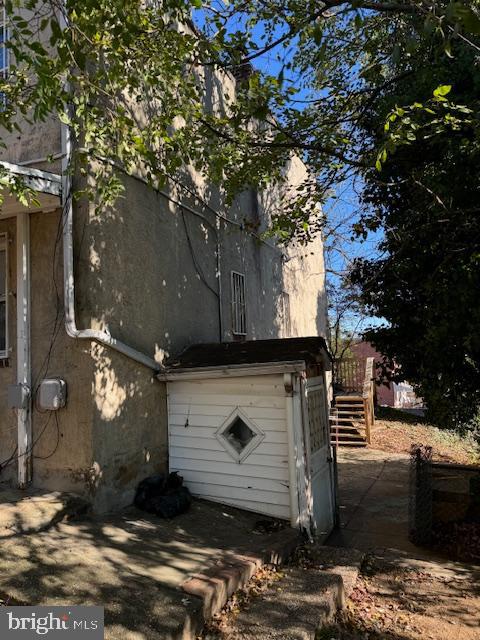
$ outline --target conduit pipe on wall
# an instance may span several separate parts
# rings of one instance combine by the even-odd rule
[[[72,153],[70,127],[62,123],[62,182],[63,238],[64,284],[65,326],[67,334],[74,339],[92,340],[109,347],[129,358],[157,372],[161,370],[161,365],[152,358],[141,352],[118,340],[105,331],[90,329],[79,329],[76,323],[73,237],[73,216],[72,183],[70,172],[70,165]]]

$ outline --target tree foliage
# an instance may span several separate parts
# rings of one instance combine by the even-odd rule
[[[4,0],[8,17],[10,66],[8,76],[0,81],[1,102],[0,125],[5,133],[51,118],[70,125],[74,141],[70,171],[92,176],[83,191],[100,206],[113,203],[123,190],[122,173],[137,174],[156,187],[172,181],[181,189],[190,189],[185,178],[192,169],[218,185],[227,206],[243,188],[276,185],[284,198],[273,217],[271,230],[280,240],[308,242],[325,224],[320,208],[334,185],[360,173],[365,179],[364,204],[367,212],[355,230],[360,236],[381,227],[385,233],[380,261],[359,263],[353,275],[371,311],[388,319],[392,325],[371,334],[378,346],[402,365],[403,374],[421,386],[421,393],[453,415],[459,406],[464,418],[478,399],[479,346],[474,328],[478,325],[478,145],[479,123],[477,62],[480,28],[480,0],[108,0]],[[284,188],[285,166],[292,154],[300,155],[310,169],[307,177],[294,193]],[[35,196],[0,167],[0,182],[25,201]]]
[[[427,104],[434,92],[438,108],[444,115],[449,108],[445,106],[450,89],[460,104],[469,105],[455,124],[435,117],[423,128],[415,106],[415,116],[410,113],[404,126],[418,125],[408,145],[398,145],[393,156],[386,157],[380,174],[372,169],[366,173],[363,194],[364,216],[356,229],[361,234],[383,228],[384,236],[379,248],[383,255],[378,259],[358,261],[352,273],[352,280],[362,288],[362,298],[372,314],[387,319],[386,325],[368,331],[366,337],[400,366],[396,378],[408,380],[416,385],[420,395],[426,399],[432,417],[440,423],[456,426],[467,423],[477,414],[480,404],[480,249],[480,186],[479,175],[480,149],[477,135],[480,80],[480,70],[473,48],[453,47],[451,56],[419,55],[411,59],[412,76],[395,84],[371,110],[365,123],[366,134],[380,140],[384,140],[384,123],[400,104]],[[438,94],[438,86],[446,86]]]
[[[409,57],[434,32],[438,48],[448,53],[459,38],[464,42],[480,30],[480,22],[472,6],[478,4],[459,1],[415,0],[234,0],[222,3],[215,0],[83,0],[4,0],[9,22],[10,74],[0,83],[6,106],[0,113],[0,126],[9,131],[53,116],[70,125],[74,134],[74,168],[95,174],[95,193],[88,193],[101,203],[111,203],[123,192],[119,171],[130,173],[140,170],[147,181],[158,186],[172,179],[182,182],[182,176],[193,167],[221,186],[227,204],[247,185],[262,189],[269,183],[283,184],[285,164],[293,152],[303,157],[311,172],[295,194],[287,193],[273,220],[273,232],[286,241],[294,237],[307,242],[325,223],[317,205],[328,196],[330,187],[349,173],[373,165],[379,152],[358,126],[371,104],[394,83],[392,62],[397,61],[395,71],[409,74]],[[240,71],[244,80],[219,93],[218,84]],[[250,64],[259,66],[247,75]]]

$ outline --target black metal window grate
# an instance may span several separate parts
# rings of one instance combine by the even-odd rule
[[[234,335],[240,335],[244,336],[247,334],[246,325],[246,310],[245,287],[245,275],[239,272],[231,271],[231,289],[232,311],[232,330]]]

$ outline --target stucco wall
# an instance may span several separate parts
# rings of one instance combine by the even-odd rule
[[[55,413],[45,413],[33,408],[33,485],[50,490],[73,491],[91,499],[97,509],[106,510],[131,502],[134,487],[141,478],[166,468],[166,427],[164,386],[152,378],[151,372],[89,341],[76,341],[67,336],[64,327],[62,249],[60,212],[31,214],[31,295],[32,383],[34,404],[39,381],[46,377],[60,377],[66,380],[68,387],[67,406]],[[7,368],[0,368],[1,389],[0,404],[1,433],[0,444],[1,460],[5,459],[15,450],[17,423],[15,413],[7,408],[6,397],[7,385],[15,382],[16,368],[15,299],[16,285],[15,266],[15,219],[0,222],[0,232],[8,232],[10,240],[9,273],[10,308],[9,314],[11,357]],[[16,481],[16,463],[5,468],[1,479]],[[81,218],[76,225],[76,238],[80,256],[86,244],[82,243]]]
[[[181,299],[186,283],[174,277],[184,258],[176,248],[175,229],[167,228],[155,211],[156,195],[146,188],[135,191],[127,184],[126,198],[118,201],[115,208],[99,216],[85,201],[74,205],[74,243],[77,323],[79,328],[95,328],[109,331],[114,337],[153,357],[158,350],[162,334],[168,342],[169,310],[162,297],[170,294],[172,300]],[[92,450],[92,494],[95,508],[100,511],[108,511],[132,502],[135,488],[142,478],[167,469],[167,431],[165,386],[155,379],[151,370],[106,347],[93,343],[90,348],[92,370],[89,383],[91,408]],[[167,272],[164,264],[173,262]]]
[[[246,280],[247,339],[287,337],[282,309],[284,292],[290,294],[291,335],[326,335],[326,319],[323,256],[320,240],[307,247],[292,247],[287,250],[274,245],[273,241],[263,242],[239,227],[238,223],[252,218],[251,193],[242,194],[227,214],[231,224],[219,218],[200,202],[183,199],[198,215],[175,204],[134,178],[125,178],[126,193],[109,212],[98,215],[81,203],[76,208],[77,225],[82,227],[81,239],[82,249],[77,258],[79,311],[84,325],[107,329],[115,336],[161,361],[165,353],[176,353],[192,343],[232,339],[231,270],[244,273]],[[178,192],[169,191],[167,195],[179,197]],[[217,262],[218,244],[221,256]],[[210,200],[214,209],[215,198]],[[220,331],[220,305],[222,320]]]
[[[21,128],[21,134],[17,131],[9,132],[2,130],[2,141],[6,143],[6,148],[0,149],[0,160],[16,164],[25,164],[36,169],[41,169],[55,173],[60,171],[61,160],[57,158],[50,161],[44,160],[48,156],[54,156],[61,153],[61,129],[59,121],[52,117],[43,122],[37,123],[33,126],[19,117],[19,124]]]
[[[326,311],[322,249],[320,240],[308,247],[281,248],[246,231],[245,220],[266,227],[270,213],[264,203],[273,199],[247,191],[239,196],[232,207],[226,210],[219,190],[193,172],[184,179],[209,205],[168,186],[166,195],[187,203],[192,210],[183,209],[135,178],[125,178],[126,193],[111,210],[98,215],[84,202],[74,202],[75,277],[78,327],[100,328],[161,362],[165,354],[174,354],[192,343],[232,339],[231,270],[246,274],[247,339],[326,334]],[[109,510],[130,502],[139,479],[167,468],[167,428],[165,386],[153,378],[151,371],[96,343],[74,341],[66,336],[63,324],[63,284],[60,212],[31,215],[32,309],[32,360],[34,384],[47,375],[64,377],[68,384],[68,406],[50,417],[35,410],[33,418],[34,457],[34,485],[51,489],[72,490],[91,496],[97,510]],[[52,118],[32,128],[22,122],[22,132],[6,136],[7,149],[0,152],[0,158],[16,163],[61,153],[60,124]],[[0,412],[2,419],[0,450],[9,456],[16,443],[16,418],[5,408],[6,385],[15,379],[14,304],[9,314],[13,349],[10,368],[0,370]],[[232,89],[232,79],[213,79],[212,108],[221,108],[225,87]],[[293,184],[304,176],[304,166],[293,160],[288,169]],[[37,161],[31,166],[59,172],[59,160],[52,165]],[[2,222],[14,239],[15,221]],[[13,296],[15,260],[10,260],[10,277]],[[4,472],[15,478],[14,465]]]
[[[92,342],[74,340],[68,337],[64,329],[61,221],[60,212],[31,214],[31,295],[32,383],[34,406],[32,423],[33,459],[33,485],[49,490],[73,491],[89,498],[97,510],[109,510],[131,502],[135,486],[142,477],[166,469],[167,441],[165,386],[152,378],[152,372]],[[7,385],[15,382],[16,376],[16,241],[16,227],[15,218],[0,222],[0,233],[7,232],[10,241],[8,283],[10,305],[9,312],[10,356],[7,367],[0,367],[0,462],[5,460],[14,452],[17,438],[17,422],[15,412],[7,408]],[[47,377],[62,377],[69,387],[66,407],[52,414],[37,410],[35,399],[39,381]],[[89,243],[82,242],[84,227],[80,214],[76,226],[76,243],[80,265],[83,250],[90,251]],[[17,466],[15,461],[2,472],[0,480],[16,481]],[[85,280],[77,268],[79,284]],[[128,294],[129,286],[122,288]],[[97,301],[97,310],[103,301]],[[102,287],[95,292],[101,295]]]
[[[228,223],[193,199],[188,202],[193,211],[185,210],[133,178],[127,178],[125,197],[110,211],[98,216],[86,203],[74,203],[75,269],[78,326],[108,329],[117,338],[161,361],[165,353],[176,353],[191,343],[232,339],[230,277],[231,269],[245,273],[247,304],[247,339],[325,334],[322,245],[284,249],[251,235],[238,225],[255,215],[250,191],[241,195],[227,213]],[[50,416],[34,410],[33,421],[34,458],[33,463],[33,485],[51,490],[71,490],[90,497],[97,511],[110,511],[131,502],[138,480],[167,468],[167,428],[165,386],[153,378],[149,370],[97,344],[72,340],[66,336],[63,324],[63,280],[60,212],[31,214],[32,316],[32,358],[34,390],[41,377],[58,376],[65,378],[69,387],[67,407]],[[0,447],[6,457],[12,453],[16,442],[16,419],[2,398],[0,402],[3,429]],[[10,310],[12,356],[10,368],[0,370],[5,396],[7,384],[15,379],[15,305]],[[10,288],[14,300],[15,288],[15,221],[1,221],[11,237]],[[290,296],[290,330],[286,325],[284,316],[285,292]],[[15,479],[16,465],[10,465],[3,477]]]
[[[95,345],[92,350],[94,369],[92,393],[93,405],[93,452],[94,504],[97,511],[108,511],[132,503],[135,489],[141,479],[167,470],[167,426],[165,385],[158,382],[147,369],[100,345]]]
[[[194,343],[232,339],[230,276],[232,269],[244,273],[246,278],[247,340],[302,335],[325,335],[325,295],[321,242],[317,246],[282,249],[251,235],[237,224],[253,217],[251,192],[243,193],[227,213],[230,223],[218,217],[197,199],[184,200],[192,210],[181,207],[135,178],[125,178],[125,194],[112,209],[99,215],[83,201],[75,204],[75,254],[78,322],[80,326],[107,330],[116,338],[161,361],[166,354],[174,354]],[[92,349],[93,370],[92,389],[93,412],[92,429],[96,506],[103,511],[130,502],[136,485],[143,476],[166,469],[167,437],[165,390],[147,369],[105,348],[95,345]],[[283,315],[285,292],[289,294],[291,326],[288,334]],[[220,199],[211,188],[209,204],[213,209]],[[172,190],[165,194],[177,199],[180,193]]]
[[[59,119],[52,116],[48,117],[42,122],[37,122],[33,125],[19,114],[16,123],[21,131],[14,130],[10,131],[2,130],[1,137],[6,146],[0,149],[0,160],[18,164],[35,160],[33,167],[53,172],[60,172],[60,160],[36,162],[40,159],[61,153],[61,127]],[[34,12],[23,7],[15,7],[15,14],[30,22],[33,29],[40,19],[34,16]],[[48,48],[50,46],[49,41],[51,34],[49,28],[42,31],[37,29],[36,37]],[[10,64],[14,63],[13,55],[10,50]]]
[[[56,490],[69,490],[90,495],[92,456],[92,405],[91,396],[93,367],[90,353],[91,343],[80,343],[68,338],[64,329],[61,221],[60,211],[55,212],[32,214],[30,218],[31,258],[31,300],[32,386],[34,402],[33,425],[34,458],[33,463],[33,485]],[[40,381],[47,377],[60,377],[66,380],[68,387],[67,407],[54,413],[42,413],[36,409],[36,392]]]
[[[71,490],[88,495],[90,471],[92,461],[91,414],[91,387],[92,363],[88,353],[89,345],[78,345],[68,339],[63,328],[61,245],[57,238],[60,221],[60,212],[31,214],[31,293],[32,385],[34,398],[41,378],[59,376],[65,378],[69,387],[68,407],[54,415],[42,413],[34,408],[32,419],[33,465],[33,485],[58,490]],[[9,240],[7,289],[8,295],[9,356],[8,365],[4,360],[0,369],[0,450],[1,461],[6,460],[15,449],[17,441],[17,414],[7,406],[7,386],[16,382],[17,359],[16,330],[16,219],[0,220],[0,232],[7,232]],[[15,461],[2,472],[0,479],[16,482],[17,466]]]

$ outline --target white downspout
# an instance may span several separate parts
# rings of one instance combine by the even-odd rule
[[[284,385],[286,393],[286,406],[287,438],[289,454],[289,474],[291,517],[291,525],[299,528],[307,534],[309,540],[312,540],[312,535],[310,517],[310,509],[308,503],[306,480],[307,469],[305,465],[305,444],[303,436],[303,422],[305,418],[302,411],[302,386],[299,376],[291,374],[284,374]]]
[[[63,219],[63,243],[64,279],[65,328],[68,335],[75,339],[81,339],[92,340],[111,348],[131,359],[157,372],[161,370],[161,365],[152,358],[143,353],[116,339],[106,332],[92,329],[77,329],[75,310],[74,256],[73,251],[73,218],[72,183],[70,173],[70,163],[72,154],[70,129],[68,125],[62,123],[62,197]]]
[[[29,213],[21,213],[16,216],[17,234],[16,240],[17,248],[16,256],[17,272],[17,383],[24,389],[25,397],[24,408],[17,409],[18,465],[18,484],[20,488],[25,488],[32,479],[32,422],[31,373],[31,343],[30,320],[30,220]]]
[[[295,439],[295,427],[294,422],[295,418],[294,397],[294,390],[293,375],[287,372],[284,376],[284,384],[286,395],[286,420],[287,432],[288,454],[289,482],[291,525],[293,527],[298,527],[300,523],[300,510],[297,479],[297,453]]]

